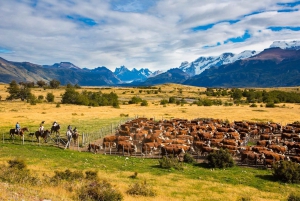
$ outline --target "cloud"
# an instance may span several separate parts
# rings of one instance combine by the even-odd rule
[[[166,0],[162,1],[154,0],[145,1],[131,0],[106,0],[102,1],[96,0],[83,1],[79,0],[11,0],[0,2],[0,56],[13,61],[27,61],[39,64],[51,64],[62,61],[69,61],[80,67],[94,68],[98,66],[105,66],[113,70],[123,64],[129,68],[149,68],[153,70],[165,70],[179,66],[182,61],[192,61],[201,56],[216,55],[226,52],[232,52],[237,53],[249,48],[259,50],[266,48],[275,40],[299,40],[299,22],[300,14],[299,9],[300,5],[299,1],[276,0],[252,1],[226,0],[222,1],[214,0]]]

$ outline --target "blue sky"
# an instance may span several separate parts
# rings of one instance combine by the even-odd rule
[[[165,70],[179,66],[184,61],[193,61],[202,56],[214,56],[226,52],[240,53],[245,50],[255,50],[260,51],[270,46],[273,41],[283,40],[287,41],[294,40],[300,40],[300,1],[282,0],[266,0],[260,1],[238,0],[106,0],[4,0],[0,2],[0,57],[14,61],[27,61],[38,64],[51,64],[63,61],[68,61],[80,67],[95,68],[99,66],[105,66],[112,70],[119,66],[124,65],[130,69],[135,68],[148,68],[152,70]]]

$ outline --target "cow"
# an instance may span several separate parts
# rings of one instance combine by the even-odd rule
[[[153,150],[155,151],[156,150],[159,148],[161,144],[156,142],[147,142],[149,143],[144,143],[142,146],[142,151],[143,155],[145,153],[152,154]]]
[[[178,146],[167,145],[169,146],[164,146],[161,148],[162,154],[162,156],[172,155],[173,157],[178,156],[182,153],[186,153],[185,152],[183,148],[179,148]]]
[[[241,163],[248,163],[249,165],[249,162],[253,162],[255,164],[260,161],[260,154],[257,153],[252,151],[245,151],[241,152]]]
[[[279,153],[283,154],[287,152],[288,151],[288,147],[287,146],[273,145],[268,145],[268,148],[273,150],[275,153]]]
[[[118,142],[117,148],[117,152],[118,152],[122,151],[123,155],[126,153],[128,153],[131,157],[132,153],[137,152],[137,146],[135,145],[133,145],[133,143],[125,141],[122,141]]]
[[[98,145],[89,143],[88,147],[88,151],[91,152],[92,149],[94,153],[97,153],[100,149],[101,151],[102,147]]]

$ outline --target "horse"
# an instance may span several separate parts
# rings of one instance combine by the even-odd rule
[[[56,134],[60,134],[59,129],[60,131],[60,126],[58,123],[56,126],[52,126],[51,129],[51,134],[55,132]]]
[[[73,131],[72,135],[72,139],[73,139],[75,146],[77,144],[78,136],[79,138],[79,134],[80,133],[76,132]]]
[[[14,136],[15,135],[20,135],[21,138],[23,136],[25,131],[29,132],[29,129],[26,127],[22,127],[24,128],[21,128],[19,132],[14,128],[12,129],[10,129],[10,135],[12,139]]]
[[[48,129],[46,130],[42,133],[40,131],[36,131],[35,134],[35,135],[37,139],[38,143],[40,142],[39,137],[42,137],[43,138],[45,143],[47,143],[47,140],[49,136],[51,133]]]

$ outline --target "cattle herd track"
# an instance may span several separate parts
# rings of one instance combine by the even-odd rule
[[[284,160],[290,160],[294,162],[300,163],[300,123],[296,122],[284,125],[278,123],[268,122],[264,123],[258,122],[237,121],[231,122],[216,119],[200,118],[192,120],[182,119],[176,119],[155,121],[152,119],[142,118],[138,118],[120,125],[114,135],[104,137],[101,141],[88,144],[88,151],[97,153],[126,156],[130,156],[160,159],[162,156],[173,157],[177,157],[182,160],[184,153],[190,153],[198,161],[204,161],[209,153],[222,148],[228,150],[232,155],[238,165],[245,166],[263,166],[270,167],[273,163]]]

